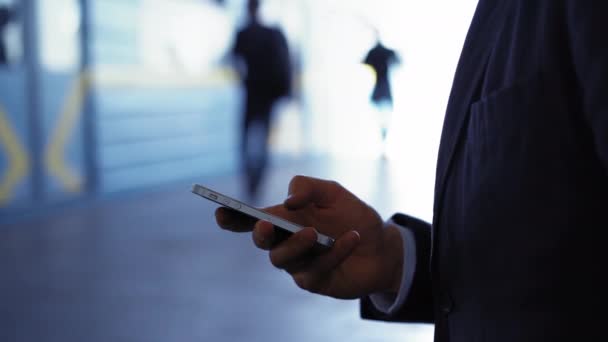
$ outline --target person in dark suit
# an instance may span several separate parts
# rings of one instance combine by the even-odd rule
[[[361,298],[361,313],[364,318],[390,321],[435,323],[435,341],[468,342],[596,341],[605,339],[606,280],[605,231],[608,225],[608,47],[604,38],[608,28],[608,3],[601,0],[480,0],[456,72],[445,119],[438,161],[433,225],[400,213],[384,223],[376,212],[337,183],[300,176],[293,179],[289,188],[290,197],[282,204],[265,209],[270,212],[338,238],[333,248],[324,254],[310,254],[317,233],[311,228],[305,229],[280,244],[273,245],[273,227],[263,220],[254,224],[229,211],[220,210],[215,214],[221,227],[234,230],[253,230],[253,239],[258,247],[269,250],[272,263],[290,273],[299,286],[310,291],[340,298]]]
[[[377,39],[375,44],[366,55],[363,63],[370,66],[375,71],[375,82],[371,97],[371,101],[381,113],[380,123],[382,141],[385,142],[390,122],[390,117],[393,107],[393,100],[390,82],[389,73],[392,66],[399,63],[399,59],[395,51],[386,47],[379,38],[379,33],[376,32]]]
[[[13,19],[15,15],[15,11],[11,8],[5,5],[0,5],[0,65],[6,65],[8,62],[8,58],[5,44],[4,40],[5,30],[8,25]]]
[[[248,0],[249,23],[238,32],[232,54],[241,62],[238,69],[246,94],[241,133],[241,155],[248,193],[251,197],[255,197],[268,162],[268,141],[273,107],[279,99],[288,95],[290,91],[291,77],[291,69],[288,46],[284,34],[277,28],[273,28],[262,25],[258,16],[259,4],[259,0]]]

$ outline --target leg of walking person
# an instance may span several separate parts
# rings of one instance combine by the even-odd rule
[[[247,190],[247,194],[251,195],[252,190],[251,188],[252,184],[251,179],[255,163],[254,160],[255,155],[252,151],[251,140],[252,142],[252,134],[255,128],[256,104],[255,94],[254,96],[249,90],[246,96],[241,124],[240,146],[239,146],[241,174],[243,181],[243,187]]]
[[[266,98],[259,101],[259,114],[256,118],[255,123],[255,131],[254,138],[251,143],[255,154],[252,159],[254,162],[252,166],[252,173],[250,178],[251,182],[251,189],[254,195],[258,194],[260,186],[263,180],[269,161],[269,143],[272,109],[274,101],[273,99]]]

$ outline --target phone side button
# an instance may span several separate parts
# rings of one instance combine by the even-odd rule
[[[231,207],[238,210],[241,209],[241,204],[239,203],[231,202],[230,204],[230,208]]]

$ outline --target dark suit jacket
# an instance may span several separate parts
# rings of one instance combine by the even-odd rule
[[[11,20],[14,15],[13,11],[8,7],[0,5],[0,65],[7,64],[7,59],[6,48],[4,42],[4,32],[6,27]]]
[[[608,42],[608,1],[601,0],[481,0],[468,34],[456,74],[446,115],[438,162],[432,240],[429,236],[430,226],[416,223],[414,231],[418,245],[418,260],[413,287],[402,311],[393,317],[385,317],[373,309],[368,300],[362,300],[362,316],[366,318],[411,322],[435,323],[435,340],[455,342],[496,341],[586,341],[605,340],[606,282],[599,277],[608,270],[605,233],[608,228]],[[396,220],[406,225],[411,218],[399,215]]]
[[[376,82],[372,93],[371,100],[376,103],[386,100],[392,103],[392,96],[389,78],[389,70],[392,65],[398,62],[397,55],[395,51],[387,48],[379,42],[368,52],[363,63],[372,67],[376,74]]]
[[[289,95],[291,83],[291,67],[289,50],[285,36],[280,29],[265,26],[258,22],[253,21],[238,32],[233,50],[233,54],[243,59],[246,66],[246,70],[242,77],[247,92],[261,99],[276,99],[284,96]]]

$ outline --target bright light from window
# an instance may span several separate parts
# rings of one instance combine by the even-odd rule
[[[155,0],[146,0],[141,3],[140,31],[141,56],[144,66],[157,72],[181,72],[191,74],[202,74],[215,67],[226,51],[232,39],[232,25],[225,12],[211,2],[184,0],[177,1]]]
[[[361,64],[364,55],[374,42],[372,27],[378,28],[383,44],[397,51],[403,63],[394,68],[391,75],[394,104],[393,118],[387,141],[387,153],[391,167],[397,170],[401,183],[396,188],[414,195],[403,203],[395,203],[398,208],[428,219],[432,218],[432,207],[436,160],[443,120],[454,72],[465,37],[477,0],[450,1],[446,0],[338,0],[326,1],[316,0],[310,2],[310,23],[306,60],[307,70],[306,75],[312,130],[310,137],[312,149],[328,152],[335,157],[359,157],[363,159],[378,158],[382,150],[377,115],[369,100],[374,78]]]
[[[79,4],[77,0],[41,0],[38,13],[39,19],[40,53],[43,66],[50,71],[60,71],[73,70],[78,67],[80,60],[80,50],[79,31],[81,18]]]

